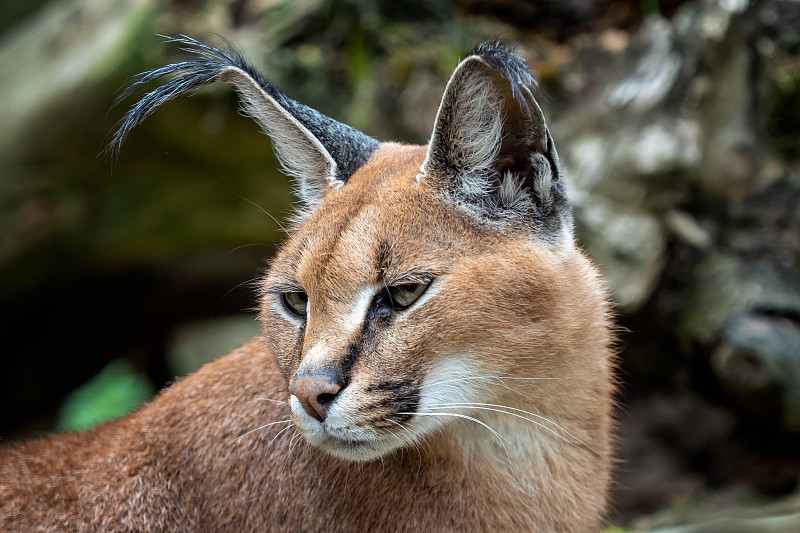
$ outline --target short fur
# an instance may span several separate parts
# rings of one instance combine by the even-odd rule
[[[83,433],[69,433],[0,449],[0,529],[18,531],[502,531],[567,532],[598,531],[606,504],[611,462],[612,335],[607,297],[595,268],[573,244],[570,213],[551,137],[531,92],[533,82],[521,59],[495,43],[484,44],[461,63],[448,84],[428,147],[382,143],[347,176],[318,189],[319,198],[278,253],[262,283],[260,337],[173,385],[137,413]],[[235,83],[248,101],[261,99],[267,110],[248,104],[278,143],[298,142],[309,167],[327,164],[332,133],[313,130],[264,88],[252,69],[242,64],[209,77]],[[335,380],[322,417],[298,397],[300,379]],[[428,285],[422,295],[403,308],[391,299],[392,288]],[[175,95],[170,93],[132,111],[116,141],[162,101]],[[286,293],[307,295],[308,308],[301,314],[284,303]],[[186,72],[183,67],[171,66],[153,72]]]

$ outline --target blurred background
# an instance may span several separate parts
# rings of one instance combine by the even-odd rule
[[[468,0],[415,2],[403,0],[4,0],[0,6],[0,175],[0,437],[25,438],[56,430],[83,428],[134,409],[165,384],[242,343],[256,332],[254,282],[283,236],[280,226],[293,203],[288,180],[280,174],[268,140],[251,120],[238,115],[236,96],[226,87],[212,87],[162,107],[132,134],[116,162],[100,155],[116,123],[133,100],[112,107],[115,96],[134,74],[180,58],[182,53],[156,36],[185,34],[219,45],[227,37],[277,86],[296,99],[380,139],[425,143],[444,87],[458,60],[481,40],[495,37],[514,44],[541,80],[542,102],[569,180],[579,239],[606,276],[619,312],[622,386],[619,396],[619,466],[609,531],[799,531],[800,523],[800,2],[796,0],[568,0],[560,1]]]

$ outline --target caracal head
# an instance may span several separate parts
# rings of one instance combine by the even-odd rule
[[[590,394],[605,374],[587,354],[607,340],[591,337],[596,328],[579,317],[604,316],[603,296],[590,266],[573,245],[572,217],[554,143],[533,93],[536,84],[522,59],[497,43],[484,43],[458,65],[446,87],[428,146],[407,146],[380,142],[295,101],[273,87],[234,50],[223,51],[185,37],[173,39],[198,57],[143,74],[131,90],[169,73],[178,76],[148,94],[125,116],[111,147],[117,149],[131,129],[165,101],[214,81],[232,83],[241,95],[245,111],[255,118],[269,135],[284,171],[292,177],[300,204],[290,236],[273,261],[262,284],[261,311],[265,343],[286,381],[293,422],[308,441],[337,456],[355,460],[373,459],[426,438],[469,427],[503,438],[484,420],[497,405],[513,415],[554,412],[554,404],[568,410],[574,395],[566,377]]]

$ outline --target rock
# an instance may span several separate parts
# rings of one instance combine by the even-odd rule
[[[637,309],[647,300],[659,278],[664,260],[664,241],[661,227],[656,218],[646,212],[621,205],[573,194],[579,239],[587,244],[591,256],[604,273],[616,304],[629,311]]]
[[[738,490],[677,505],[662,511],[647,519],[643,519],[634,527],[633,531],[648,531],[655,533],[793,533],[800,529],[800,497],[794,495],[775,503],[766,504],[760,503],[757,497],[745,490]]]
[[[728,319],[722,331],[722,339],[711,357],[712,368],[721,381],[738,396],[745,405],[754,405],[753,397],[771,393],[778,394],[783,410],[782,417],[784,427],[791,431],[800,431],[800,323],[797,319],[774,314],[762,314],[751,312]]]
[[[122,63],[131,52],[130,43],[153,18],[158,4],[155,0],[131,0],[124,2],[107,2],[103,0],[72,0],[63,2],[51,2],[26,23],[5,34],[0,41],[0,70],[5,73],[0,80],[0,112],[4,125],[0,130],[0,157],[13,152],[14,144],[24,138],[25,127],[40,114],[46,111],[55,103],[69,97],[75,91],[104,79]]]

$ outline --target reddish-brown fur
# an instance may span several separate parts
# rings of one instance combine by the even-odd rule
[[[386,144],[343,187],[328,192],[323,203],[290,238],[273,263],[264,286],[274,277],[294,277],[319,305],[311,314],[299,352],[297,331],[273,309],[275,294],[262,297],[263,336],[173,385],[137,413],[83,433],[68,433],[0,449],[0,530],[9,531],[597,531],[605,508],[610,466],[611,369],[610,322],[605,292],[591,263],[574,247],[539,243],[526,235],[483,228],[441,200],[418,175],[426,148]],[[264,399],[287,400],[286,388],[306,349],[324,338],[331,357],[338,357],[349,341],[328,327],[360,284],[380,281],[382,274],[374,259],[385,242],[392,246],[393,269],[424,267],[435,272],[438,293],[405,320],[413,320],[354,366],[353,394],[367,399],[366,385],[377,375],[412,373],[424,376],[441,358],[454,353],[486,354],[485,367],[498,374],[552,379],[510,382],[491,388],[492,402],[547,417],[578,439],[560,438],[525,420],[486,411],[464,411],[481,418],[508,441],[503,445],[490,431],[466,419],[452,419],[415,446],[408,445],[365,463],[330,456],[281,423],[251,431],[268,423],[290,419],[289,406]]]

